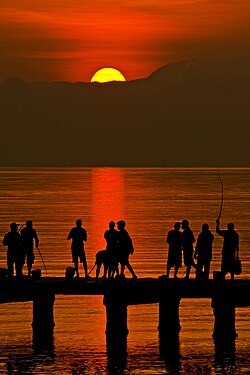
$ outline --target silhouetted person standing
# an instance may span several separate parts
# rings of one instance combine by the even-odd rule
[[[182,231],[183,237],[183,249],[184,259],[184,263],[186,267],[186,273],[185,278],[189,278],[191,267],[192,266],[196,268],[196,266],[193,260],[193,244],[195,243],[195,239],[192,231],[189,225],[189,224],[188,220],[183,220],[181,224],[182,225],[183,233]]]
[[[76,220],[76,226],[70,230],[69,234],[67,238],[68,240],[72,239],[71,249],[72,251],[72,260],[75,266],[77,277],[79,277],[78,262],[78,257],[83,266],[85,273],[85,278],[86,278],[90,277],[88,275],[86,258],[84,248],[84,242],[87,242],[87,234],[86,230],[82,226],[82,221],[83,220],[80,219]]]
[[[26,226],[21,230],[22,250],[24,254],[24,262],[25,264],[25,259],[26,257],[28,272],[28,276],[31,276],[32,265],[33,265],[35,257],[34,254],[34,240],[35,242],[35,247],[38,248],[39,244],[39,239],[36,231],[33,227],[33,223],[31,219],[26,221]]]
[[[137,279],[137,277],[130,263],[129,262],[129,254],[133,254],[134,250],[132,240],[125,228],[126,224],[125,220],[121,220],[117,222],[117,226],[119,231],[118,243],[119,247],[119,258],[121,265],[121,275],[124,275],[124,271],[125,267],[126,266],[132,275],[133,279]]]
[[[238,256],[239,252],[239,236],[237,232],[235,231],[233,223],[228,223],[227,228],[229,229],[225,230],[220,230],[220,221],[218,218],[216,221],[216,233],[224,238],[222,251],[222,255],[221,272],[225,275],[229,272],[231,275],[231,279],[234,279],[234,266],[235,260]]]
[[[166,275],[168,279],[169,277],[171,267],[175,267],[174,276],[176,279],[177,277],[178,269],[181,267],[182,263],[182,253],[183,239],[183,235],[180,231],[181,226],[180,222],[176,222],[174,225],[174,229],[170,231],[169,231],[167,236],[166,241],[169,245],[169,249],[167,263],[167,273]]]
[[[114,272],[116,272],[118,276],[119,272],[118,267],[118,241],[119,233],[115,228],[115,223],[116,222],[112,221],[109,224],[109,229],[104,233],[104,237],[107,243],[106,248],[107,254],[108,274],[108,279],[112,276],[114,276]],[[106,277],[106,273],[104,273],[104,277]]]
[[[14,276],[14,266],[15,264],[16,275],[18,276],[22,276],[23,256],[22,250],[21,247],[21,236],[19,232],[18,231],[18,226],[19,225],[14,222],[13,221],[10,225],[10,232],[6,233],[3,240],[3,245],[8,247],[7,254],[7,265],[9,278]]]
[[[196,277],[197,279],[201,278],[201,276],[204,266],[204,271],[203,278],[205,279],[209,279],[210,264],[212,259],[212,244],[214,239],[214,235],[212,233],[209,229],[209,225],[205,223],[205,224],[202,225],[202,230],[198,237],[194,255],[195,260],[197,257],[197,262]]]

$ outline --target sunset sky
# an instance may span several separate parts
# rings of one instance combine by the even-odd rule
[[[146,77],[158,68],[171,62],[204,57],[246,56],[249,52],[250,28],[250,0],[90,0],[0,0],[0,80],[10,77],[18,77],[29,81],[38,80],[59,81],[89,81],[97,70],[106,66],[118,68],[128,80]]]

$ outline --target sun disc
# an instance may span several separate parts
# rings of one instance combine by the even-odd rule
[[[126,81],[126,80],[122,73],[118,70],[114,68],[103,68],[101,69],[100,69],[95,73],[91,79],[91,82],[106,83],[106,82],[117,81]]]

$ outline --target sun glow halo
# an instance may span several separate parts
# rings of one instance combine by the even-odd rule
[[[101,69],[100,69],[95,73],[91,79],[91,82],[106,83],[106,82],[119,81],[126,81],[125,77],[123,75],[119,70],[112,68],[103,68]]]

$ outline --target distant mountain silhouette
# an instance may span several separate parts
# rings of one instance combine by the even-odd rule
[[[240,60],[195,60],[166,65],[153,73],[148,78],[126,82],[111,82],[106,84],[55,82],[34,82],[30,83],[10,77],[0,85],[0,111],[1,133],[0,166],[164,166],[168,167],[203,166],[250,166],[250,112],[249,108],[250,90],[250,59]]]

